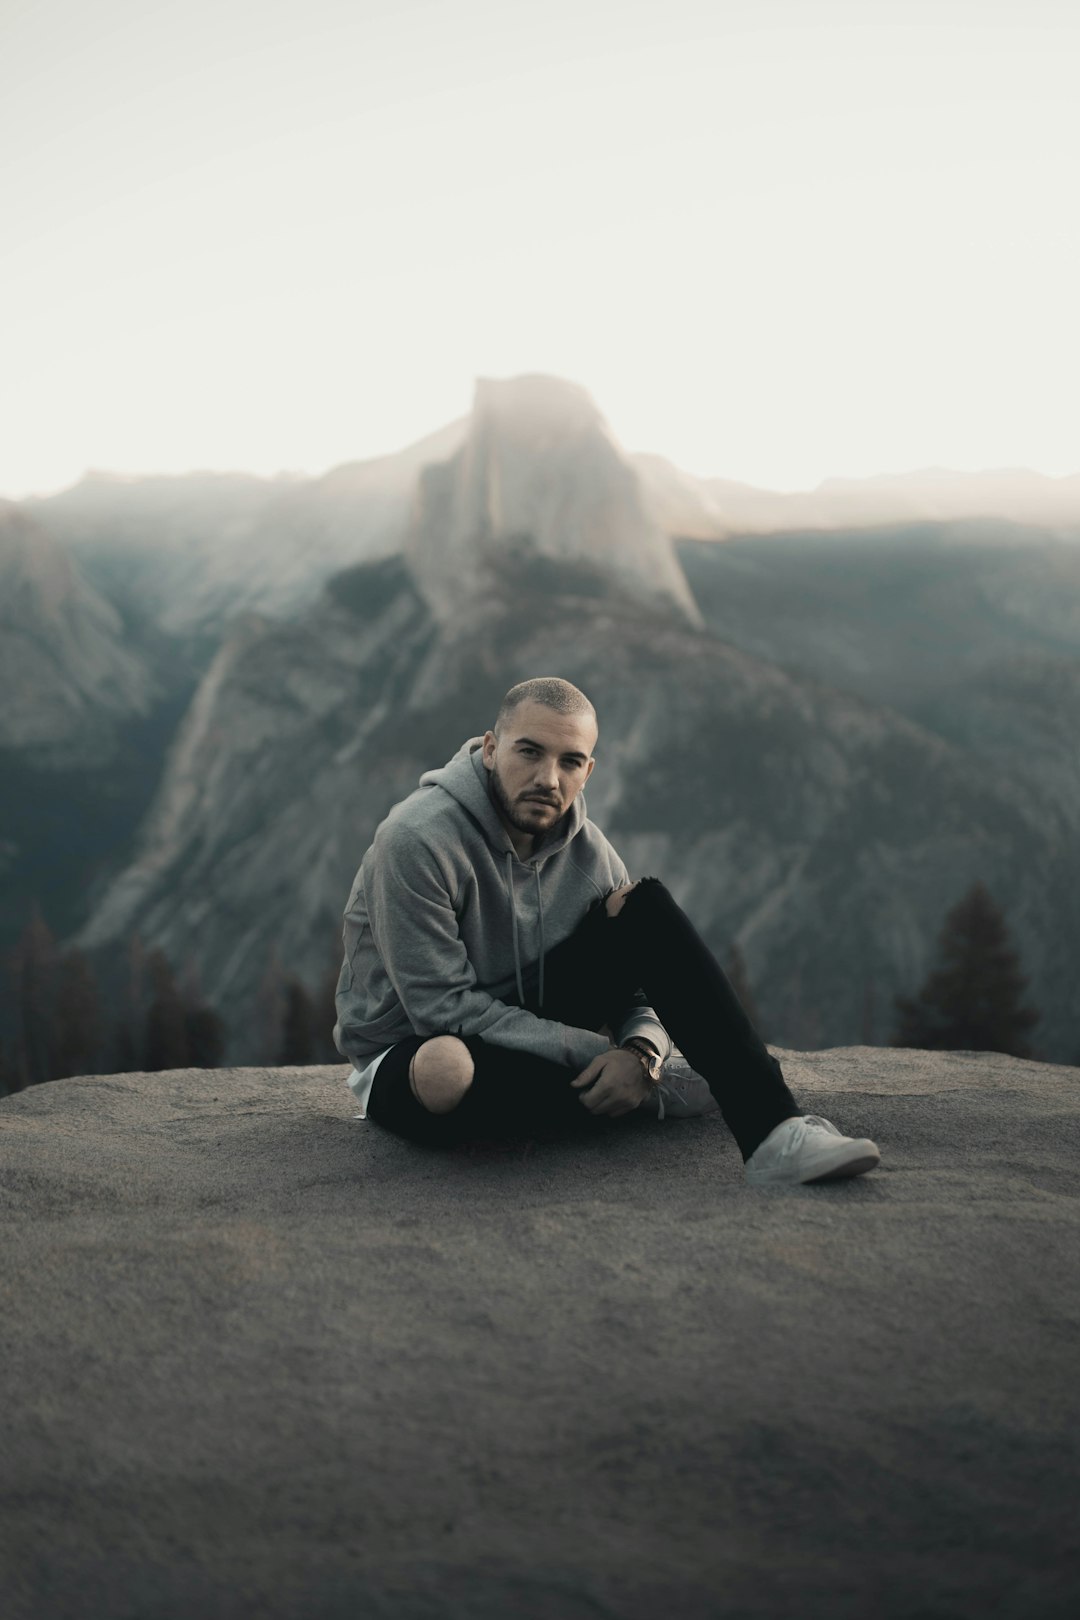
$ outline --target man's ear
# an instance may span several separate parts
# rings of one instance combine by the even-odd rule
[[[494,731],[489,730],[484,734],[482,746],[482,762],[489,771],[493,768],[497,740]]]

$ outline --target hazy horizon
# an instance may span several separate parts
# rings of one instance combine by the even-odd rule
[[[1069,395],[1080,356],[1074,289],[1080,279],[1080,228],[1069,205],[1071,154],[1080,144],[1080,16],[1066,0],[649,0],[556,0],[507,8],[477,0],[286,0],[271,10],[251,0],[149,10],[131,0],[45,0],[0,10],[7,85],[0,114],[6,388],[0,398],[0,492],[13,500],[62,490],[93,468],[129,477],[207,470],[316,476],[340,464],[394,453],[468,412],[474,378],[538,372],[580,381],[627,451],[660,454],[685,471],[778,492],[938,467],[970,472],[1022,468],[1056,479],[1080,473]]]
[[[437,424],[408,443],[370,456],[354,455],[326,467],[306,468],[284,466],[267,471],[238,466],[183,466],[132,470],[106,467],[89,467],[52,489],[32,490],[16,494],[0,489],[0,498],[18,502],[46,499],[70,489],[89,479],[127,485],[150,479],[250,477],[268,482],[301,482],[319,479],[342,466],[392,457],[435,435],[450,422]],[[815,485],[787,487],[750,484],[749,480],[733,479],[724,470],[691,474],[696,478],[743,483],[766,494],[812,494],[828,483],[860,483],[942,478],[1031,477],[1057,482],[1080,477],[1080,473],[1046,474],[1035,468],[1014,465],[976,468],[958,468],[935,464],[918,467],[890,468],[864,474],[826,473]],[[623,448],[630,455],[656,455],[673,463],[672,458],[645,446]]]

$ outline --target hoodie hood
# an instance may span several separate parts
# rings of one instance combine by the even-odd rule
[[[441,789],[455,799],[477,824],[494,851],[501,857],[510,914],[515,978],[521,1005],[525,1003],[514,876],[515,863],[531,869],[535,881],[539,942],[538,969],[538,1007],[543,1008],[545,948],[544,910],[540,870],[546,860],[566,847],[581,829],[588,817],[583,794],[579,793],[558,823],[550,831],[535,838],[532,852],[524,859],[518,855],[492,800],[489,784],[490,775],[482,760],[483,737],[473,737],[466,741],[445,766],[422,773],[419,787]]]

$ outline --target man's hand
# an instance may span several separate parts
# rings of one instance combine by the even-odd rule
[[[636,1108],[652,1089],[639,1059],[632,1050],[612,1048],[592,1061],[570,1085],[581,1092],[581,1102],[594,1114],[616,1117]]]

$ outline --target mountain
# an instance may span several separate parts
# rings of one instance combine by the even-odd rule
[[[137,647],[184,643],[201,680],[158,777],[159,742],[116,774],[115,793],[150,810],[123,860],[116,827],[82,859],[93,880],[78,938],[107,962],[135,930],[194,972],[232,1030],[231,1060],[265,1056],[260,989],[272,957],[316,992],[336,963],[343,900],[374,826],[425,771],[489,724],[504,688],[527,675],[559,672],[596,700],[603,730],[588,806],[636,871],[662,875],[720,954],[739,942],[769,1038],[803,1046],[888,1039],[894,993],[911,993],[926,972],[944,912],[980,877],[1007,913],[1044,1018],[1034,1037],[1043,1056],[1075,1056],[1076,844],[1080,530],[978,518],[884,523],[894,492],[883,488],[872,526],[738,534],[795,509],[786,497],[691,475],[620,449],[584,391],[546,377],[478,382],[471,416],[395,456],[340,468],[320,479],[92,480],[33,508],[116,599]],[[80,893],[60,862],[55,890]],[[39,793],[28,822],[52,806]]]
[[[652,514],[633,464],[615,443],[585,390],[552,378],[529,376],[506,381],[478,380],[471,414],[394,455],[343,465],[317,479],[261,480],[231,473],[123,480],[96,474],[57,496],[27,504],[37,520],[67,545],[93,579],[136,620],[149,621],[167,634],[196,637],[209,652],[229,618],[248,611],[285,616],[304,610],[333,572],[404,551],[424,599],[440,618],[453,614],[463,593],[474,607],[489,590],[492,559],[502,580],[515,556],[524,586],[538,569],[593,566],[603,589],[614,586],[659,610],[698,624],[697,610],[664,530]]]
[[[1080,532],[1080,477],[1053,479],[1017,468],[970,474],[935,468],[901,475],[826,480],[815,490],[784,494],[721,478],[698,478],[654,454],[629,455],[617,445],[587,392],[573,384],[543,375],[477,382],[471,413],[392,455],[348,463],[315,478],[297,474],[269,480],[232,472],[129,478],[93,472],[62,493],[23,502],[25,513],[71,550],[86,578],[136,626],[143,624],[192,644],[195,666],[204,668],[229,618],[247,610],[285,617],[310,605],[329,576],[343,568],[407,550],[432,611],[445,614],[464,573],[476,586],[490,553],[533,547],[536,555],[520,554],[523,569],[559,565],[586,552],[629,589],[696,625],[698,611],[664,542],[800,530],[865,529],[873,525],[983,517]]]
[[[668,538],[650,512],[635,471],[611,437],[597,409],[585,391],[545,377],[525,376],[506,381],[482,380],[477,384],[467,438],[450,460],[427,467],[421,477],[415,515],[403,545],[413,577],[432,614],[442,623],[452,624],[464,610],[484,616],[489,602],[501,612],[508,584],[527,590],[572,567],[581,590],[586,570],[591,571],[597,596],[610,591],[696,626],[701,620]]]
[[[683,542],[676,549],[707,624],[716,634],[751,653],[925,721],[934,710],[934,693],[982,675],[1015,656],[1080,657],[1080,529],[1074,536],[996,520],[890,525],[830,532],[801,531],[731,539],[722,544]]]
[[[818,528],[910,520],[953,521],[975,517],[1003,519],[1018,524],[1076,527],[1080,522],[1080,475],[1051,477],[1022,468],[1001,468],[969,473],[937,467],[901,474],[881,474],[862,479],[828,478],[804,498]],[[798,514],[784,526],[802,526],[808,519]]]
[[[121,613],[84,578],[76,558],[20,508],[0,502],[0,773],[0,952],[6,952],[19,935],[35,903],[43,907],[54,932],[66,933],[83,922],[97,883],[129,857],[132,836],[156,786],[165,750],[193,688],[190,676],[164,638],[133,636]],[[11,1014],[0,995],[0,1043]]]
[[[134,619],[148,621],[169,635],[192,638],[211,650],[228,620],[247,611],[287,615],[308,605],[331,574],[358,561],[377,559],[400,549],[422,466],[450,454],[465,435],[466,422],[453,423],[396,454],[342,465],[318,478],[259,479],[248,475],[207,473],[127,479],[92,473],[63,493],[24,504],[38,522],[70,549],[90,577]]]
[[[651,511],[666,533],[685,539],[724,539],[733,535],[802,530],[838,530],[920,522],[952,522],[978,518],[1075,532],[1080,529],[1080,476],[1052,478],[1020,468],[968,473],[936,468],[856,479],[831,478],[809,491],[779,492],[720,478],[700,478],[683,471],[661,456],[639,453],[632,458]]]
[[[178,962],[193,961],[205,990],[231,1023],[236,1059],[259,1050],[258,989],[274,950],[314,989],[333,966],[342,907],[355,869],[377,823],[428,769],[489,725],[505,687],[530,674],[556,671],[583,687],[598,705],[602,731],[588,806],[636,872],[661,875],[719,953],[740,942],[769,1039],[807,1045],[837,1044],[854,1030],[870,1041],[889,1038],[892,993],[911,990],[922,976],[942,913],[980,875],[1017,925],[1018,942],[1039,986],[1053,951],[1076,956],[1080,926],[1062,919],[1057,897],[1077,883],[1075,847],[1037,791],[1003,779],[986,763],[897,714],[776,666],[673,619],[643,629],[640,608],[626,597],[578,594],[573,569],[548,588],[508,597],[505,611],[476,628],[466,613],[449,625],[431,613],[403,557],[339,575],[308,613],[286,626],[253,620],[233,629],[182,727],[136,859],[104,896],[80,942],[106,951],[135,928]],[[1038,1039],[1049,1053],[1064,1048],[1071,1032],[1065,988],[1056,983]]]
[[[145,664],[124,645],[122,621],[115,608],[89,584],[67,551],[15,504],[0,500],[0,683],[5,697],[0,707],[0,748],[17,754],[24,764],[98,767],[114,746],[118,723],[147,714],[156,694]]]

